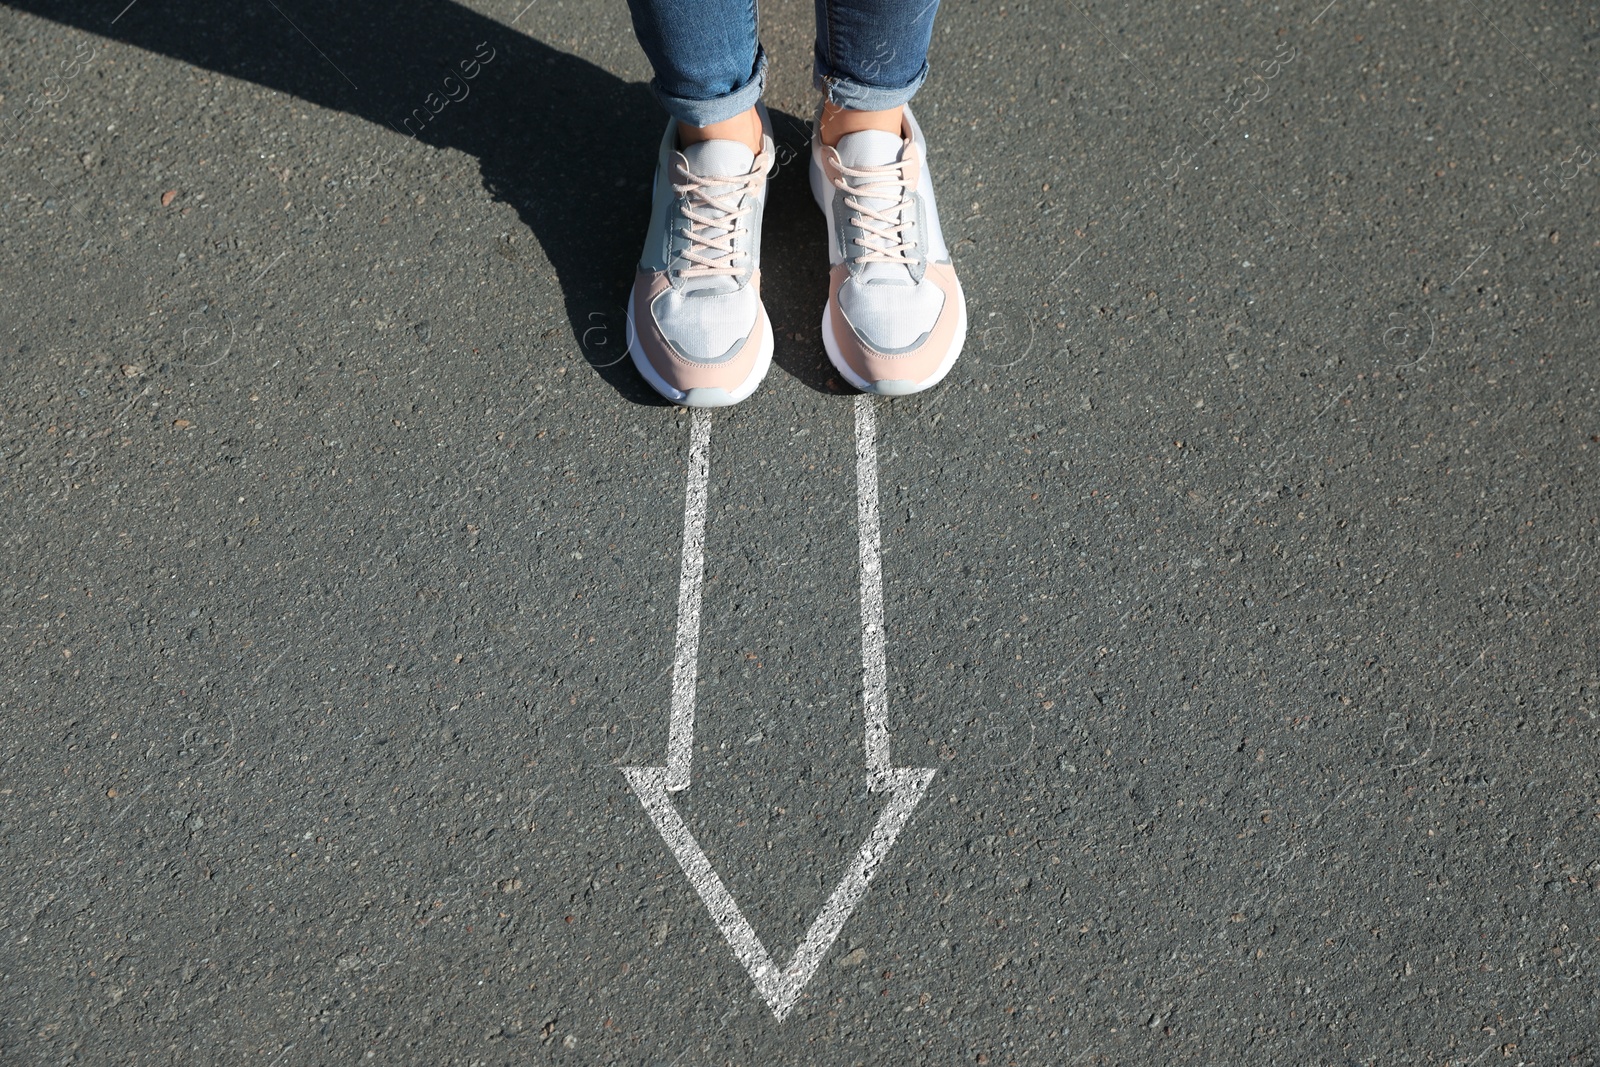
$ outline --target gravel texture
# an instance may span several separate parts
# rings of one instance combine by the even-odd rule
[[[1600,412],[1595,361],[1600,12],[1583,5],[945,2],[918,111],[973,321],[967,352],[940,390],[878,405],[891,724],[896,758],[939,774],[789,1020],[775,1024],[617,769],[664,756],[688,436],[687,413],[655,401],[624,358],[622,303],[643,225],[660,117],[621,2],[168,0],[11,0],[0,7],[0,515],[0,979],[3,1064],[1211,1065],[1591,1064],[1600,1058],[1600,649]],[[763,282],[779,345],[767,384],[713,424],[695,782],[679,806],[763,939],[786,958],[883,804],[863,786],[852,402],[821,354],[824,236],[805,184],[811,10],[791,0],[763,7],[782,160],[767,213]],[[404,121],[469,62],[471,91],[405,135]]]

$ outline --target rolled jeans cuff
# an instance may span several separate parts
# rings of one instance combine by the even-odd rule
[[[650,85],[656,98],[673,118],[689,126],[701,127],[730,119],[754,107],[763,94],[767,67],[767,58],[763,48],[758,45],[754,67],[747,81],[727,94],[707,100],[697,100],[674,96],[661,91],[654,80]]]
[[[929,69],[926,61],[910,82],[902,87],[887,87],[867,84],[833,72],[818,57],[814,64],[814,86],[835,106],[846,109],[862,111],[875,111],[888,110],[908,103],[927,78]]]

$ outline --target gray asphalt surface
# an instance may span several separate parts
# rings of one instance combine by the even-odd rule
[[[659,116],[621,2],[354,3],[10,0],[0,7],[0,349],[3,353],[0,816],[0,1063],[31,1064],[1591,1064],[1600,1060],[1600,745],[1597,291],[1600,10],[1580,3],[944,4],[918,112],[973,319],[968,350],[943,388],[877,406],[894,754],[939,774],[790,1018],[776,1023],[617,769],[664,758],[683,521],[687,413],[655,402],[625,360],[621,304],[643,224]],[[884,803],[863,788],[852,402],[820,350],[825,244],[804,180],[811,10],[787,0],[762,7],[784,158],[767,212],[764,290],[778,335],[777,365],[756,397],[713,421],[695,781],[678,806],[764,941],[786,959]],[[470,90],[411,138],[397,128],[459,62],[490,52]]]

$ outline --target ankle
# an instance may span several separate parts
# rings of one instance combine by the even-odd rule
[[[733,140],[745,145],[758,156],[763,150],[763,131],[758,110],[754,107],[729,119],[703,126],[692,126],[680,121],[677,125],[679,143],[683,146],[710,140]]]
[[[824,145],[835,146],[842,137],[849,134],[866,130],[879,130],[901,136],[903,132],[903,106],[879,111],[863,111],[841,108],[829,101],[825,101],[819,126],[819,138]]]

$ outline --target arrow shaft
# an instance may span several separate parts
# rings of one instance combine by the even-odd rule
[[[705,409],[693,409],[691,417],[691,437],[685,505],[677,628],[674,655],[666,789],[682,790],[690,785],[695,707],[708,485],[711,414]]]
[[[881,551],[880,543],[875,409],[868,394],[860,394],[855,403],[860,579],[860,608],[862,629],[863,697],[865,720],[865,753],[869,779],[875,792],[891,769],[887,723],[887,679]]]
[[[869,780],[877,790],[890,770],[887,706],[888,702],[875,410],[868,395],[862,394],[855,401],[863,708],[865,721],[865,755]],[[689,787],[691,776],[709,472],[710,412],[698,408],[692,412],[672,690],[666,788],[676,791]]]

